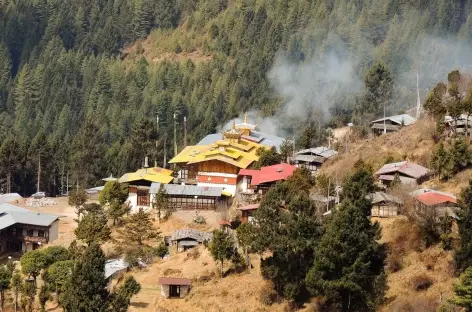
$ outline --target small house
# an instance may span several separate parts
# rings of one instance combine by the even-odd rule
[[[402,114],[400,115],[391,116],[375,120],[371,122],[372,124],[371,128],[375,136],[376,135],[380,135],[384,133],[388,133],[395,132],[402,128],[402,127],[411,125],[416,122],[416,118],[413,117],[407,114]]]
[[[190,291],[191,283],[190,279],[173,277],[160,277],[159,282],[161,290],[161,296],[165,298],[184,298],[188,293]]]
[[[399,198],[387,193],[381,192],[376,192],[367,196],[372,201],[372,205],[371,216],[376,217],[386,217],[397,216],[402,205],[403,205],[403,201]]]
[[[403,184],[418,185],[426,181],[429,177],[429,169],[419,165],[406,161],[399,162],[386,164],[374,174],[376,176],[383,186],[387,187],[398,177],[399,181]]]
[[[292,159],[293,164],[300,169],[301,167],[309,169],[313,174],[317,171],[326,160],[337,155],[337,152],[330,148],[324,147],[315,147],[317,148],[312,148],[301,150],[296,153]]]
[[[43,244],[56,240],[58,237],[59,216],[56,215],[33,212],[23,208],[5,203],[0,205],[0,254],[21,252],[25,252],[37,249]]]
[[[415,199],[415,208],[419,213],[436,217],[438,218],[443,217],[447,215],[457,219],[456,213],[458,208],[457,201],[457,197],[452,194],[435,190],[429,189],[419,189],[409,194]]]
[[[236,208],[242,212],[242,216],[241,221],[243,223],[254,222],[254,218],[253,216],[256,210],[259,208],[260,204],[253,204],[249,205],[243,206]]]
[[[238,177],[238,187],[240,192],[245,193],[259,193],[263,194],[273,185],[280,181],[288,179],[294,172],[297,168],[294,166],[284,163],[275,165],[263,167],[259,170],[245,169],[240,170]]]
[[[186,229],[175,230],[172,234],[170,240],[172,245],[177,247],[177,252],[185,251],[196,246],[200,244],[207,243],[211,241],[213,237],[213,233],[198,231],[199,230],[184,228]]]
[[[457,134],[458,134],[462,135],[467,134],[467,136],[470,136],[472,132],[472,116],[469,116],[465,114],[461,114],[461,115],[455,118],[454,118],[450,116],[445,116],[444,122],[445,122],[447,134],[450,136]]]
[[[225,193],[224,188],[220,187],[200,186],[194,185],[164,184],[164,190],[166,191],[169,201],[169,205],[176,209],[196,209],[214,210],[219,207],[225,207],[230,204],[231,198],[231,194]],[[154,197],[159,191],[161,184],[159,183],[152,183],[149,192],[151,195],[151,206]]]
[[[133,172],[124,174],[118,181],[120,183],[125,183],[129,184],[129,192],[128,201],[133,212],[138,212],[140,209],[148,211],[151,207],[151,200],[149,191],[152,183],[165,183],[163,184],[171,183],[174,179],[172,170],[156,167],[150,167],[152,168],[146,167]]]

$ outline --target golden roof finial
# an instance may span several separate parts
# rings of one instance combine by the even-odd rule
[[[244,123],[246,123],[247,125],[248,121],[248,115],[249,114],[245,113],[244,118]]]

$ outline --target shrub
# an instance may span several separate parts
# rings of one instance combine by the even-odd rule
[[[411,280],[411,282],[412,286],[415,291],[421,291],[426,290],[433,284],[433,280],[428,276],[425,274],[421,274],[414,276]]]
[[[156,256],[161,257],[159,258],[164,258],[169,252],[169,251],[168,247],[164,244],[162,242],[154,251]]]
[[[393,273],[397,272],[401,270],[403,266],[402,257],[397,253],[393,253],[389,254],[386,260],[387,262],[386,268],[388,272]]]
[[[195,223],[200,224],[206,224],[206,219],[202,216],[198,215],[194,220]]]
[[[276,292],[270,284],[264,284],[266,285],[262,286],[259,292],[259,301],[263,304],[267,306],[269,306],[276,302],[277,298],[277,294]]]
[[[199,258],[200,257],[200,253],[198,249],[199,248],[192,248],[187,254],[187,259],[191,259],[195,260]]]
[[[410,297],[401,297],[394,301],[390,307],[389,311],[394,312],[419,312],[417,311],[426,312],[436,312],[438,308],[437,300],[433,300],[425,296],[414,296]]]

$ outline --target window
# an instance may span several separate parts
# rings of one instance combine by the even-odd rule
[[[38,230],[38,237],[44,237],[44,233],[45,234],[43,230]]]
[[[16,228],[16,235],[17,237],[21,237],[23,234],[23,229],[21,228]]]
[[[12,229],[11,227],[11,232],[12,236],[16,236],[16,229],[14,226]]]
[[[34,230],[30,229],[28,229],[27,232],[27,236],[31,236],[30,237],[34,236]]]
[[[147,190],[137,190],[137,205],[140,206],[148,206],[150,205],[149,200],[149,194]]]

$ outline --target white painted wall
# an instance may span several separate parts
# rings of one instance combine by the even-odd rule
[[[58,237],[58,234],[59,220],[55,220],[51,225],[49,229],[49,242],[55,241]],[[38,235],[37,231],[35,231],[35,235]]]

